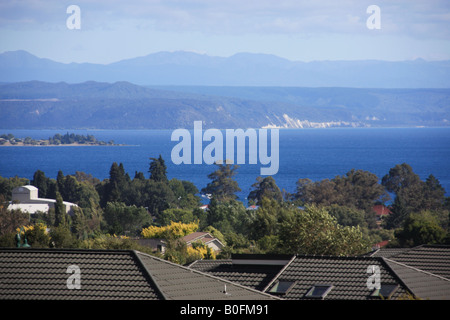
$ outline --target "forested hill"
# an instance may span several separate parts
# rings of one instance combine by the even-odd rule
[[[182,87],[178,86],[152,87],[139,86],[128,82],[109,83],[92,81],[73,84],[63,82],[53,83],[38,81],[25,82],[0,84],[0,127],[4,129],[77,129],[81,128],[104,129],[161,129],[192,128],[194,121],[202,120],[205,128],[258,128],[266,126],[292,128],[327,127],[343,127],[428,126],[450,126],[450,89],[382,89],[346,88],[257,87]]]

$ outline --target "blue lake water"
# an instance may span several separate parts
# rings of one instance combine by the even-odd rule
[[[279,187],[294,193],[297,179],[308,178],[314,181],[345,174],[353,168],[370,171],[381,179],[394,166],[405,162],[411,165],[414,171],[424,180],[432,173],[441,183],[449,196],[450,188],[450,128],[338,128],[334,129],[284,129],[279,131],[279,171],[274,177]],[[68,132],[86,135],[91,134],[100,140],[111,141],[129,146],[43,147],[0,147],[0,176],[7,177],[17,176],[32,179],[34,172],[39,169],[51,178],[55,178],[59,169],[66,175],[81,171],[88,173],[102,180],[109,177],[109,170],[113,162],[122,163],[132,179],[136,171],[142,171],[148,178],[149,158],[162,155],[167,165],[169,178],[192,181],[200,190],[210,181],[206,176],[215,170],[215,166],[203,164],[176,165],[171,162],[171,150],[178,143],[171,140],[172,130],[69,130]],[[260,172],[261,165],[258,161],[256,165],[244,164],[240,165],[236,178],[242,191],[237,195],[244,200]],[[0,130],[0,134],[9,133],[22,138],[29,136],[35,139],[48,138],[57,133],[66,134],[65,130]],[[210,143],[203,141],[203,148]]]

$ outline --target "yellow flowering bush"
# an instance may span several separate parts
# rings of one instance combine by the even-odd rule
[[[119,249],[134,249],[135,243],[126,236],[119,236],[106,234],[102,234],[94,238],[86,239],[80,242],[79,248],[88,249],[108,249],[112,250]]]
[[[187,252],[190,257],[196,257],[196,259],[216,259],[216,255],[214,251],[206,245],[202,243],[195,243],[194,245],[190,246],[187,247]]]
[[[29,226],[24,226],[16,228],[16,231],[21,233],[19,234],[23,235],[24,233],[26,234],[31,231],[34,230],[34,225],[27,225]]]
[[[25,232],[28,244],[34,247],[48,247],[49,243],[51,239],[47,229],[47,226],[43,223],[36,223],[38,224],[20,227],[15,230],[19,233],[19,231],[22,238]]]
[[[34,231],[40,231],[45,234],[48,234],[47,226],[43,223],[38,223],[34,225],[32,225],[24,226],[16,228],[16,231],[21,233],[21,236],[24,232],[27,236]]]
[[[184,223],[171,221],[171,225],[159,227],[155,226],[150,226],[141,230],[141,234],[143,238],[166,238],[169,234],[176,238],[180,238],[194,232],[198,230],[198,226],[199,226],[198,222],[194,222],[186,224]]]

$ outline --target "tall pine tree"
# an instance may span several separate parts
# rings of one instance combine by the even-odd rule
[[[221,201],[233,200],[237,198],[235,193],[241,191],[238,184],[234,179],[238,166],[229,164],[216,164],[218,167],[218,169],[212,173],[208,175],[208,178],[212,180],[206,187],[202,189],[202,193],[211,194],[216,200]]]
[[[150,179],[157,182],[168,182],[167,173],[167,168],[163,159],[161,155],[159,155],[159,158],[150,158],[151,162],[149,167]]]
[[[66,213],[65,206],[63,202],[63,198],[62,198],[60,193],[58,191],[56,194],[55,213],[55,226],[57,227],[66,225]]]

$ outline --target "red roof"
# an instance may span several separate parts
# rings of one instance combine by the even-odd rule
[[[373,208],[377,216],[387,215],[391,213],[390,209],[383,205],[375,205]]]
[[[202,242],[206,243],[212,240],[214,240],[214,236],[213,238],[209,233],[205,232],[195,232],[193,233],[192,233],[183,237],[183,240],[188,243],[198,240],[202,241]]]
[[[375,245],[376,248],[381,248],[385,246],[389,243],[389,240],[385,240],[383,241],[382,241],[376,244]]]

